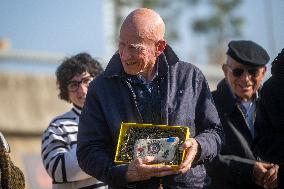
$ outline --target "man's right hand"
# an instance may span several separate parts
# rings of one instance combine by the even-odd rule
[[[150,165],[154,158],[152,157],[147,157],[143,159],[139,158],[138,158],[134,160],[129,164],[128,169],[126,173],[126,178],[129,183],[139,181],[147,180],[153,177],[161,177],[174,174],[177,174],[177,172],[173,170],[171,166],[167,165]]]

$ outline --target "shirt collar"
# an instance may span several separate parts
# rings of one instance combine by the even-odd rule
[[[255,91],[257,92],[253,95],[251,100],[249,101],[253,102],[256,102],[259,97],[258,91]],[[235,96],[236,99],[238,103],[242,103],[242,102],[239,97]]]
[[[73,110],[79,117],[81,115],[82,109],[82,108],[74,104],[73,105],[72,111]]]

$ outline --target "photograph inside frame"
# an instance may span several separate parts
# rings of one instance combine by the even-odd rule
[[[183,152],[179,150],[180,145],[187,139],[189,138],[189,127],[179,126],[157,125],[148,124],[130,123],[122,123],[116,152],[115,161],[117,163],[128,163],[136,158],[143,158],[147,156],[151,156],[154,157],[153,164],[164,164],[174,166],[178,166],[182,162],[183,158]]]

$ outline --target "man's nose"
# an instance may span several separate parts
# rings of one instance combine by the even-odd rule
[[[241,79],[246,80],[246,81],[250,80],[251,76],[246,69],[245,71],[244,69],[244,73],[241,75]]]

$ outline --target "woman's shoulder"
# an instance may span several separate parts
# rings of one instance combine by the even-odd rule
[[[1,131],[0,134],[0,149],[5,151],[6,152],[10,152],[10,147],[7,141]]]

